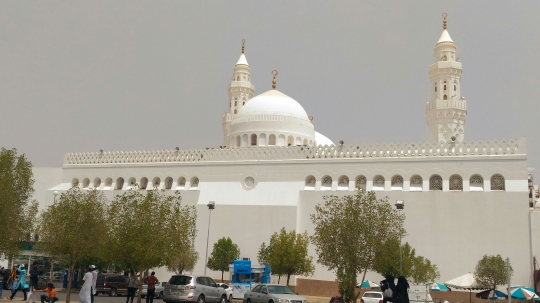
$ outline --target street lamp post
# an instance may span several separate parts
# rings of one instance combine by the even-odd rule
[[[56,204],[56,198],[59,193],[58,191],[54,191],[53,193],[54,197],[54,204]]]
[[[403,270],[402,255],[402,243],[401,245],[402,240],[402,236],[401,229],[399,233],[400,237],[399,249],[400,253],[400,273],[403,274]],[[397,200],[395,206],[398,211],[400,215],[402,210],[404,210],[404,201],[402,200]]]
[[[214,208],[215,210],[215,202],[213,201],[209,201],[209,203],[207,204],[209,211],[209,216],[208,227],[207,238],[206,249],[205,262],[204,275],[206,276],[207,263],[208,259],[208,253],[209,237],[209,233],[211,216],[211,212]]]

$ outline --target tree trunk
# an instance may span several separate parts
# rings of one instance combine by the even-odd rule
[[[288,272],[287,277],[286,285],[289,286],[289,283],[291,274],[289,273]]]
[[[278,285],[280,282],[281,275],[278,275]]]
[[[140,281],[139,282],[138,285],[138,288],[137,303],[141,303],[142,293],[143,275],[143,270],[140,270],[139,274],[136,280]]]
[[[72,283],[74,271],[75,263],[77,263],[73,260],[72,259],[69,266],[68,277],[67,286],[66,303],[69,303],[70,301],[70,296],[72,287]]]
[[[222,284],[224,282],[223,278],[224,274],[224,271],[220,271],[222,272],[222,276],[221,278]]]

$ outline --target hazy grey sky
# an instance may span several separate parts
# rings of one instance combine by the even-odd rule
[[[241,40],[246,38],[246,55],[252,71],[252,79],[258,95],[271,88],[271,70],[278,70],[277,88],[298,101],[314,119],[316,129],[336,142],[342,139],[347,143],[426,141],[427,135],[424,107],[430,96],[429,65],[434,62],[433,49],[442,31],[442,13],[448,13],[448,30],[456,45],[463,65],[462,94],[468,101],[468,119],[465,131],[466,140],[510,139],[526,135],[528,142],[529,166],[538,168],[536,175],[540,179],[539,73],[540,67],[540,1],[349,1],[189,1],[1,1],[0,6],[0,145],[9,148],[16,147],[37,166],[61,166],[65,152],[168,149],[194,149],[222,145],[221,118],[228,105],[227,88],[241,49]]]

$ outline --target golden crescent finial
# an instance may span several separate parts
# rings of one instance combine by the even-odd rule
[[[276,89],[276,76],[278,75],[278,71],[277,70],[273,70],[271,74],[272,74],[273,77],[272,86],[273,89]]]
[[[443,18],[443,29],[446,30],[447,28],[446,21],[447,13],[444,13],[442,14]]]
[[[246,39],[242,39],[242,53],[244,53],[244,50],[245,46],[244,48],[245,40]]]

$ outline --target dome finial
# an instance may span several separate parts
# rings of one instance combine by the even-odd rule
[[[244,53],[245,45],[244,47],[245,41],[245,39],[242,39],[242,53]]]
[[[447,13],[444,13],[442,14],[443,18],[443,29],[446,30],[447,28],[446,21]]]
[[[272,73],[273,79],[272,84],[272,88],[275,89],[276,89],[276,77],[278,74],[277,70],[273,70]]]

